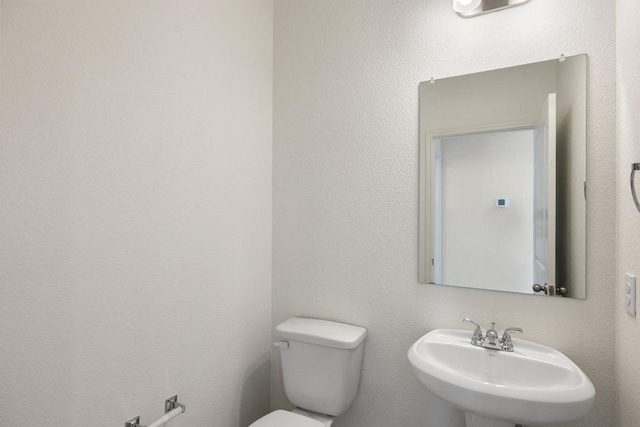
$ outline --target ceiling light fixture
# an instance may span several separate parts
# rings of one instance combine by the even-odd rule
[[[467,18],[476,16],[491,12],[493,12],[524,4],[531,0],[453,0],[453,9],[459,16]]]
[[[468,13],[472,12],[476,9],[482,4],[482,0],[453,0],[453,9],[458,13]]]

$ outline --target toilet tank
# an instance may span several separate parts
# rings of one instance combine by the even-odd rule
[[[364,343],[367,333],[366,328],[325,320],[302,318],[292,318],[276,326],[276,334],[279,339],[288,343],[288,349],[282,344],[280,353],[285,393],[290,402],[300,408],[327,415],[338,416],[346,412],[358,393]]]

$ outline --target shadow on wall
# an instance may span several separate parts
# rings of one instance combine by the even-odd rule
[[[248,367],[248,373],[244,378],[240,404],[239,423],[238,427],[246,427],[270,411],[270,394],[263,392],[270,389],[270,362],[269,353],[266,353]]]

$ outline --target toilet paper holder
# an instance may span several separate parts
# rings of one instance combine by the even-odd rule
[[[176,395],[170,397],[165,400],[165,415],[148,426],[149,427],[154,427],[158,426],[163,425],[171,419],[180,414],[185,412],[186,408],[184,404],[179,403]],[[136,416],[125,422],[125,427],[145,427],[140,424],[140,416]]]

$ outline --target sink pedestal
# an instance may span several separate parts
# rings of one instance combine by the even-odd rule
[[[516,425],[513,423],[495,420],[490,418],[483,417],[478,415],[467,412],[465,412],[466,427],[513,427]]]

